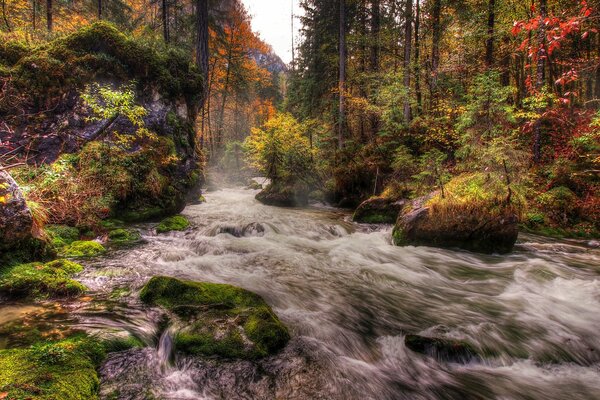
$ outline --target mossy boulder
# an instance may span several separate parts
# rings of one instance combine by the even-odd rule
[[[178,330],[174,340],[176,349],[184,353],[205,356],[217,356],[227,358],[256,359],[276,353],[284,347],[290,338],[287,330],[263,299],[258,295],[243,289],[229,285],[186,281],[167,277],[154,277],[143,288],[140,295],[142,301],[150,305],[163,307],[171,314]]]
[[[32,241],[35,241],[32,230],[34,225],[33,215],[18,185],[9,173],[0,169],[0,260],[6,254],[13,251],[18,251],[26,247],[29,248]]]
[[[11,297],[63,297],[76,296],[81,294],[87,290],[85,286],[71,278],[72,275],[83,271],[83,266],[67,260],[56,260],[45,264],[39,263],[20,264],[4,268],[0,270],[0,292]]]
[[[442,361],[466,363],[480,359],[477,350],[471,345],[464,341],[449,339],[427,337],[418,335],[406,335],[405,342],[406,347],[415,352],[427,355],[437,359],[438,361]]]
[[[61,248],[71,244],[79,239],[80,233],[78,228],[64,225],[48,225],[44,227],[44,230],[48,236],[52,245],[56,248]]]
[[[274,183],[269,185],[255,196],[256,200],[266,205],[281,207],[293,207],[306,206],[308,203],[308,191],[302,188],[298,188],[292,184]]]
[[[75,258],[82,258],[93,257],[101,255],[105,253],[106,251],[105,247],[101,244],[97,242],[93,241],[75,241],[61,250],[60,254],[62,257]]]
[[[396,221],[400,212],[406,204],[407,201],[391,199],[383,197],[372,197],[359,205],[353,216],[353,220],[360,223],[379,224],[394,224]]]
[[[120,228],[112,230],[108,233],[108,239],[110,244],[118,246],[125,246],[134,244],[140,242],[142,239],[141,235],[139,231],[135,229],[128,229]]]
[[[129,338],[122,340],[100,340],[77,332],[61,340],[43,341],[38,341],[27,347],[0,350],[0,398],[11,399],[48,400],[98,400],[100,383],[97,371],[108,353],[128,349],[142,344],[134,338]]]
[[[392,234],[394,244],[398,246],[406,246],[410,245],[449,248],[458,248],[481,253],[490,254],[494,253],[505,254],[511,252],[517,240],[522,201],[515,191],[511,191],[497,178],[483,174],[470,174],[455,178],[446,186],[445,193],[437,192],[413,201],[399,216]]]
[[[190,224],[189,220],[185,217],[180,215],[164,218],[159,224],[156,229],[158,233],[165,233],[173,231],[184,231],[189,228]]]

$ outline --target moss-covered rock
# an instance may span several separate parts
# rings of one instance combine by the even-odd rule
[[[142,290],[140,296],[145,303],[163,307],[171,313],[179,330],[175,337],[176,350],[189,354],[230,358],[254,359],[273,354],[283,348],[289,340],[289,334],[286,328],[260,296],[246,290],[229,285],[186,281],[165,277],[153,277]]]
[[[125,246],[134,244],[140,242],[142,238],[140,232],[135,229],[125,229],[121,228],[119,229],[111,230],[108,234],[108,238],[110,243],[117,246]]]
[[[76,241],[63,248],[60,254],[63,257],[83,258],[88,257],[93,257],[98,256],[104,254],[106,250],[103,245],[97,242],[93,241]]]
[[[410,350],[436,358],[440,361],[459,362],[465,363],[476,360],[480,358],[475,348],[467,342],[458,340],[426,337],[418,335],[407,335],[405,338],[405,344]]]
[[[28,347],[0,350],[0,397],[8,399],[55,400],[97,400],[100,381],[96,371],[108,353],[123,350],[142,345],[140,341],[132,337],[125,338],[121,340],[101,340],[79,333],[61,340],[49,341],[39,341]]]
[[[69,245],[78,240],[80,236],[79,228],[63,225],[46,225],[44,229],[49,238],[52,245],[56,248],[61,248],[67,245]]]
[[[458,248],[481,253],[498,253],[503,254],[511,252],[517,240],[521,208],[524,201],[515,190],[511,190],[497,177],[485,174],[466,174],[454,178],[447,186],[444,194],[437,192],[415,200],[410,206],[404,208],[395,225],[392,236],[395,245],[402,246],[411,245],[450,248]]]
[[[38,263],[20,264],[4,268],[0,272],[0,292],[13,297],[55,297],[76,296],[81,294],[87,289],[82,284],[72,279],[71,276],[82,271],[83,266],[67,260],[56,260],[45,264]]]
[[[265,188],[255,196],[257,200],[266,205],[281,207],[293,207],[306,206],[308,203],[308,191],[304,188],[296,187],[295,185],[279,183],[272,183]]]
[[[398,215],[406,203],[405,201],[401,200],[399,201],[392,199],[381,197],[373,197],[360,204],[353,216],[353,220],[360,223],[379,224],[392,224],[396,222]]]
[[[190,224],[189,220],[186,217],[179,215],[166,218],[160,222],[156,229],[158,233],[165,233],[173,231],[184,231],[189,228]]]

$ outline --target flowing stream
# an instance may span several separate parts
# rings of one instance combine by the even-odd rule
[[[146,244],[110,253],[109,257],[89,263],[78,278],[91,289],[98,300],[69,305],[79,327],[91,330],[129,332],[145,342],[147,347],[112,354],[101,369],[103,399],[543,399],[600,399],[600,252],[595,243],[557,241],[523,234],[513,254],[502,256],[485,256],[464,252],[421,247],[400,248],[390,245],[391,228],[353,224],[347,212],[329,208],[286,209],[263,206],[253,198],[257,192],[236,187],[208,193],[204,204],[189,206],[183,213],[194,223],[191,230],[163,235],[152,234],[151,225],[140,225]],[[144,308],[137,299],[140,287],[153,275],[167,275],[186,279],[233,284],[255,292],[264,297],[291,332],[293,338],[281,354],[256,362],[188,358],[172,354],[172,331],[161,327],[161,311]],[[468,341],[484,354],[481,359],[463,363],[440,360],[412,352],[403,344],[406,333]]]

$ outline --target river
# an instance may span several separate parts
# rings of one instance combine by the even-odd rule
[[[522,234],[513,254],[485,256],[465,252],[422,247],[397,247],[390,245],[391,228],[353,224],[347,212],[325,207],[286,209],[263,206],[254,199],[256,192],[235,187],[207,193],[206,203],[187,207],[183,213],[193,222],[192,230],[155,236],[149,224],[140,225],[146,244],[113,252],[108,257],[87,263],[79,279],[92,290],[92,296],[106,301],[79,302],[70,306],[78,325],[90,331],[125,330],[144,340],[148,347],[112,354],[101,369],[101,395],[107,399],[559,399],[600,399],[600,250],[581,242],[558,241]],[[167,275],[186,279],[233,284],[255,292],[265,299],[291,331],[292,342],[279,354],[256,363],[196,359],[173,356],[169,330],[159,335],[160,312],[143,307],[137,299],[138,290],[153,275]],[[454,363],[414,353],[403,344],[406,333],[465,340],[484,352],[483,358],[466,363]],[[110,301],[110,297],[121,289],[125,296]]]

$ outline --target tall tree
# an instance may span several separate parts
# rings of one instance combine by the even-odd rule
[[[489,0],[488,5],[488,28],[486,44],[486,55],[485,62],[487,68],[491,68],[493,64],[494,60],[494,42],[495,20],[495,0]]]
[[[411,72],[412,34],[413,7],[412,0],[406,0],[405,11],[405,32],[404,59],[403,63],[404,71],[404,85],[406,92],[404,103],[404,119],[406,123],[410,123],[411,118],[410,90],[411,88]]]
[[[537,42],[538,48],[537,52],[536,75],[536,81],[535,85],[536,91],[540,91],[544,87],[545,79],[545,71],[547,55],[545,43],[546,43],[546,27],[545,23],[547,16],[547,0],[540,0],[539,5],[539,22]],[[533,156],[535,164],[541,162],[541,132],[542,134],[541,117],[535,123],[533,129]]]
[[[431,65],[430,92],[430,101],[432,105],[436,103],[437,97],[438,75],[439,70],[440,54],[441,26],[441,11],[442,7],[441,0],[433,0],[432,19],[432,27],[433,33],[432,42]]]
[[[52,32],[53,28],[53,0],[47,0],[46,5],[47,26],[47,28],[48,32]]]
[[[379,69],[380,40],[381,22],[381,7],[380,0],[372,0],[371,3],[371,53],[370,57],[371,71],[376,73]]]
[[[103,19],[102,18],[103,6],[102,0],[97,0],[97,15],[99,20]]]
[[[339,94],[338,137],[338,145],[339,149],[342,149],[344,145],[345,128],[346,120],[346,100],[345,96],[346,86],[347,49],[346,46],[346,5],[345,0],[339,0],[339,89]]]
[[[196,40],[196,62],[204,80],[203,91],[201,102],[201,107],[203,107],[206,97],[209,67],[209,48],[208,44],[209,38],[209,25],[208,0],[196,0],[196,27],[197,31]]]
[[[168,44],[170,40],[169,23],[169,5],[168,0],[162,0],[162,15],[163,35],[164,41]]]
[[[417,103],[417,114],[421,114],[422,110],[422,96],[420,82],[421,73],[420,70],[420,28],[421,10],[420,6],[421,0],[416,0],[416,12],[414,28],[415,38],[415,92]]]

